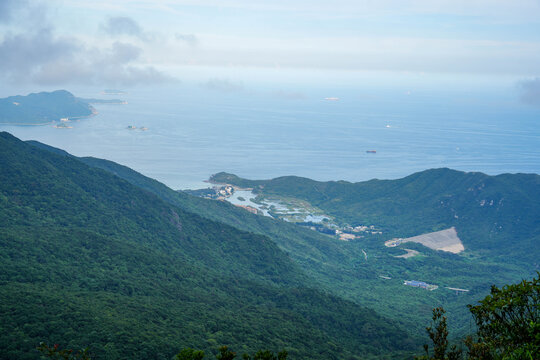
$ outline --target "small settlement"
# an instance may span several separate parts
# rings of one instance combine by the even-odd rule
[[[282,199],[271,201],[266,201],[263,199],[256,199],[255,203],[243,204],[232,202],[235,206],[240,207],[254,214],[264,215],[294,223],[328,235],[334,236],[343,241],[349,241],[363,238],[367,236],[376,236],[384,234],[381,230],[373,225],[363,225],[351,226],[346,224],[338,225],[333,222],[330,217],[313,211],[313,209],[305,205],[305,202],[288,202]],[[230,184],[218,184],[210,188],[185,191],[193,195],[209,199],[230,201],[236,191],[252,191],[251,187],[243,189]]]
[[[410,280],[406,280],[405,282],[404,280],[404,285],[426,289],[432,291],[437,289],[438,287],[438,285],[436,285],[428,284],[422,281]]]

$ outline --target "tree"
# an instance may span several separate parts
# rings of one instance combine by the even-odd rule
[[[175,356],[175,360],[201,360],[203,359],[205,354],[204,351],[191,349],[192,348],[184,348]]]
[[[232,360],[236,357],[236,353],[229,350],[227,346],[223,346],[219,349],[219,353],[216,355],[216,359],[219,360]]]
[[[468,306],[475,320],[477,327],[477,333],[473,336],[469,336],[464,340],[468,349],[467,356],[468,360],[529,360],[540,359],[540,272],[530,281],[524,280],[518,284],[506,285],[500,289],[493,285],[490,294],[477,304]],[[434,354],[430,358],[428,345],[424,345],[426,354],[415,359],[422,360],[452,360],[461,358],[461,351],[454,346],[448,353],[448,334],[445,313],[443,308],[435,308],[433,312],[432,326],[425,328],[434,344]]]
[[[530,281],[524,280],[517,284],[509,285],[499,288],[492,286],[490,294],[474,306],[468,305],[478,327],[476,341],[470,336],[466,341],[470,359],[540,359],[540,272],[537,276]]]
[[[445,315],[445,310],[441,307],[433,309],[432,324],[425,329],[433,343],[434,350],[433,352],[433,356],[430,357],[429,352],[429,346],[425,343],[424,348],[426,355],[416,358],[419,360],[456,360],[461,359],[461,353],[463,352],[454,345],[449,352],[447,352],[448,346],[448,340],[447,319]]]
[[[41,352],[43,356],[54,359],[71,360],[90,360],[88,352],[88,348],[77,351],[70,349],[61,349],[57,343],[50,348],[45,342],[41,342],[37,348]]]
[[[286,360],[288,355],[287,351],[283,350],[280,352],[278,352],[277,356],[272,352],[268,350],[259,350],[252,358],[247,354],[243,354],[242,358],[244,359],[242,360]]]

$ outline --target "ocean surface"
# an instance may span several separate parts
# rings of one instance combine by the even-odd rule
[[[376,76],[347,76],[342,73],[334,83],[331,76],[317,78],[291,79],[286,76],[269,81],[243,79],[236,82],[226,78],[203,82],[191,81],[148,88],[126,89],[127,94],[110,96],[100,94],[101,88],[66,88],[78,97],[119,98],[129,102],[125,105],[95,105],[99,115],[71,123],[72,129],[58,129],[51,126],[20,126],[0,125],[0,129],[25,140],[33,139],[64,149],[77,156],[91,156],[108,159],[130,167],[175,189],[208,187],[203,181],[215,172],[226,171],[251,179],[264,179],[287,175],[296,175],[321,180],[362,181],[375,178],[384,179],[400,178],[425,169],[442,167],[495,174],[510,172],[540,173],[540,108],[520,101],[519,78],[473,78],[462,81],[446,76],[435,78],[402,75],[393,81],[393,75],[387,75],[379,82]],[[8,93],[4,88],[2,96],[14,95],[22,93]],[[138,129],[127,130],[130,125]]]

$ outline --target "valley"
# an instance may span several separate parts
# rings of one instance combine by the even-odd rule
[[[240,230],[186,208],[198,206],[197,198],[178,193],[125,167],[99,159],[80,159],[43,144],[23,142],[6,133],[0,133],[0,293],[0,346],[6,358],[35,359],[35,348],[40,342],[61,343],[73,348],[89,346],[95,359],[117,358],[128,353],[134,359],[169,359],[183,346],[197,347],[211,354],[224,344],[246,352],[254,352],[260,348],[286,349],[293,358],[337,359],[344,355],[350,358],[377,358],[386,354],[409,354],[419,345],[417,338],[408,334],[398,323],[359,304],[327,292],[268,236]],[[130,183],[117,175],[130,176],[139,186]],[[150,184],[161,197],[145,189]],[[115,169],[116,175],[101,168]]]
[[[540,360],[540,0],[494,1],[304,1],[0,0],[0,360]]]
[[[323,291],[319,308],[305,311],[313,313],[328,311],[324,304],[343,298],[343,312],[334,306],[326,316],[340,316],[358,311],[359,319],[371,314],[385,317],[368,320],[407,333],[393,353],[402,354],[417,347],[433,308],[442,305],[447,309],[450,329],[456,338],[469,332],[470,316],[465,306],[484,298],[492,284],[501,285],[529,277],[539,265],[518,254],[501,257],[498,249],[483,248],[467,239],[467,228],[459,224],[435,221],[436,212],[432,212],[432,222],[411,220],[411,212],[421,210],[414,203],[400,216],[376,216],[378,226],[369,225],[374,219],[371,214],[384,214],[378,207],[387,208],[397,201],[407,203],[407,199],[391,198],[379,203],[370,188],[370,200],[359,207],[349,202],[360,195],[348,194],[350,211],[327,202],[329,190],[335,200],[343,197],[323,184],[316,184],[316,191],[307,191],[313,183],[295,178],[280,180],[279,191],[273,180],[265,183],[227,177],[226,184],[235,184],[238,202],[251,201],[255,204],[294,201],[280,209],[316,209],[356,237],[347,241],[340,240],[339,233],[325,234],[293,222],[253,213],[222,200],[206,199],[171,189],[126,167],[107,160],[87,157],[77,158],[63,151],[38,142],[21,142],[4,133],[4,168],[14,170],[4,174],[3,209],[7,222],[3,231],[4,273],[16,271],[23,275],[17,280],[6,277],[4,299],[7,306],[14,301],[7,294],[24,285],[26,292],[18,294],[23,314],[35,298],[44,300],[39,276],[15,266],[17,252],[10,250],[21,236],[27,238],[26,258],[32,259],[42,246],[50,247],[57,255],[39,267],[50,277],[56,278],[62,273],[49,273],[61,258],[72,258],[84,264],[84,273],[68,271],[76,276],[66,283],[59,278],[53,282],[71,286],[54,290],[69,300],[72,309],[80,309],[75,297],[104,291],[103,302],[110,296],[132,296],[142,289],[148,289],[136,296],[161,296],[144,313],[155,314],[165,307],[174,312],[186,308],[184,303],[173,306],[167,293],[171,291],[195,306],[194,313],[210,305],[208,297],[214,291],[222,291],[223,300],[216,299],[226,314],[234,314],[246,305],[255,310],[262,306],[268,311],[288,311],[316,294],[309,291]],[[456,241],[458,233],[466,249],[458,254],[435,250],[413,241],[406,241],[407,250],[385,246],[385,242],[403,234],[416,236],[436,227],[444,229],[419,239]],[[210,330],[207,319],[204,326],[193,333],[190,343],[207,350],[234,337],[236,326],[223,330]],[[359,320],[357,333],[341,336],[341,353],[363,353],[362,358],[382,356],[379,347],[356,341],[367,320]],[[69,233],[77,234],[74,251],[103,243],[91,251],[102,251],[112,246],[121,248],[106,250],[106,256],[82,258],[61,245],[69,238]],[[47,198],[35,197],[25,190],[23,198],[8,184],[47,189]],[[322,331],[321,325],[301,311],[292,323],[307,321],[305,331]],[[23,177],[37,165],[43,175],[38,184]],[[151,261],[144,273],[133,273],[126,264]],[[280,295],[272,291],[298,294],[276,308],[275,297]],[[46,243],[39,239],[35,221],[50,229]],[[284,341],[284,333],[278,331],[267,340],[276,346]],[[431,182],[440,169],[411,176],[419,182],[427,174]],[[262,342],[238,336],[238,343],[249,343],[254,348],[262,346]],[[175,280],[183,278],[197,290],[194,295]],[[513,188],[508,188],[504,196],[507,203],[512,204]],[[168,263],[184,275],[158,268]],[[536,204],[522,201],[521,206],[537,212]],[[121,297],[114,301],[124,307],[138,306],[124,301]],[[112,309],[135,321],[134,317],[114,305]],[[453,202],[451,212],[458,208],[464,213],[472,211]],[[306,354],[310,351],[299,345],[292,354]],[[528,247],[529,255],[536,260],[537,247]],[[103,266],[107,269],[104,277],[92,272]],[[537,223],[521,223],[522,228],[533,230]],[[106,306],[98,296],[92,308]],[[534,185],[527,188],[533,199],[538,189]],[[395,338],[381,329],[381,340]],[[320,335],[333,337],[336,331],[327,329]],[[225,319],[212,311],[203,311],[207,316]],[[294,337],[287,336],[288,350],[295,342]],[[470,220],[481,227],[485,217]],[[250,198],[244,189],[253,189],[256,198]],[[161,332],[170,325],[164,323],[155,329]],[[353,211],[368,208],[367,216]],[[387,183],[390,189],[404,180]],[[527,186],[528,177],[520,181],[520,187]],[[111,329],[119,329],[119,324],[110,322]],[[14,324],[20,321],[10,316],[6,318]],[[249,306],[239,299],[253,299]],[[349,332],[357,326],[342,325]],[[140,260],[130,259],[140,251]],[[146,258],[156,251],[154,261]],[[483,177],[482,182],[492,182],[491,178]],[[168,312],[166,318],[180,316]],[[188,321],[186,330],[196,325]],[[72,211],[84,205],[85,211]],[[234,292],[227,284],[234,281]],[[31,225],[24,220],[33,217]],[[68,262],[69,269],[78,267]],[[443,170],[444,180],[449,170]],[[49,186],[61,179],[61,184]],[[403,257],[404,252],[415,255]],[[247,327],[256,328],[255,322]],[[471,176],[455,172],[459,176]],[[523,238],[525,248],[528,240]]]
[[[469,332],[470,317],[465,305],[473,303],[487,294],[492,284],[504,284],[531,276],[538,267],[534,260],[525,260],[520,256],[499,256],[497,250],[487,256],[485,251],[466,251],[460,254],[455,254],[432,250],[420,244],[408,243],[407,247],[421,254],[407,259],[393,257],[404,254],[402,249],[385,247],[383,242],[404,234],[414,236],[433,228],[433,224],[411,219],[409,211],[405,211],[405,218],[386,215],[368,202],[371,207],[370,212],[381,215],[376,217],[377,224],[388,224],[377,228],[378,232],[354,241],[341,241],[335,235],[331,236],[287,221],[277,221],[268,216],[257,215],[224,201],[216,201],[188,195],[184,192],[174,191],[159,183],[120,165],[104,160],[89,158],[80,158],[86,163],[109,171],[185,209],[244,230],[267,235],[301,267],[304,272],[317,281],[318,285],[335,294],[388,315],[416,334],[422,334],[434,307],[444,305],[448,311],[449,325],[453,332],[460,336]],[[294,194],[302,201],[308,201],[306,194],[321,194],[318,190],[305,192],[296,183],[298,178],[291,177],[280,189],[280,193],[272,190],[273,184],[220,175],[219,183],[230,184],[242,189],[256,188],[263,184],[268,191],[257,191],[257,196],[283,198],[292,198]],[[424,292],[420,289],[403,286],[403,281],[413,279],[439,285],[437,291]],[[433,174],[441,173],[443,182],[448,171],[432,170],[421,174],[415,174],[411,178],[427,175],[434,181]],[[379,206],[386,208],[396,200],[393,196]],[[528,246],[529,255],[536,260],[534,246]],[[334,219],[339,217],[328,208],[323,211]],[[355,224],[344,211],[341,220]],[[469,292],[456,292],[446,288],[467,288]],[[386,182],[390,188],[405,181]],[[418,204],[412,204],[410,209],[419,210]],[[374,221],[371,216],[364,218],[367,223]],[[521,204],[526,207],[534,205],[525,201]],[[310,181],[305,180],[306,189],[310,188]],[[359,229],[369,230],[360,225]],[[390,277],[389,281],[380,276]],[[290,189],[298,189],[293,194]],[[428,205],[432,203],[424,199]],[[536,224],[533,220],[530,225]]]
[[[213,175],[210,181],[251,188],[258,199],[271,198],[298,204],[309,204],[305,209],[315,208],[332,220],[328,238],[331,245],[344,251],[343,257],[334,265],[341,270],[330,276],[319,273],[315,276],[340,295],[392,315],[408,327],[421,332],[419,319],[428,316],[429,308],[443,304],[448,311],[451,328],[462,334],[466,333],[469,319],[463,307],[486,294],[492,284],[500,284],[511,278],[517,280],[532,276],[539,267],[537,260],[540,255],[534,243],[539,230],[537,219],[540,209],[532,199],[540,197],[539,175],[508,175],[492,177],[476,173],[464,173],[446,169],[433,169],[393,181],[372,181],[354,184],[345,182],[321,182],[295,177],[286,177],[269,180],[248,180],[224,173]],[[516,216],[520,216],[520,228],[529,230],[520,239],[524,247],[506,246],[505,239],[516,239],[513,229],[503,233],[493,231],[493,223],[511,223]],[[416,280],[436,285],[436,291],[414,293],[402,285],[405,280]],[[483,199],[494,192],[505,206],[486,208]],[[514,213],[514,205],[529,209],[526,222],[522,212]],[[345,242],[330,239],[338,239],[341,232],[355,234]],[[341,229],[332,229],[333,224],[341,224]],[[478,229],[492,229],[480,234]],[[491,245],[495,240],[500,244],[495,247]],[[382,281],[379,276],[391,277]],[[524,186],[529,195],[524,197]],[[394,295],[390,298],[386,297],[387,292]],[[457,288],[469,291],[452,291]]]

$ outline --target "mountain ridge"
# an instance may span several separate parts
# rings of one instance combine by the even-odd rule
[[[540,230],[540,225],[537,220],[540,216],[540,206],[535,205],[534,199],[540,198],[540,176],[536,174],[503,174],[492,176],[477,172],[463,172],[446,168],[422,171],[397,180],[373,180],[355,183],[343,182],[321,182],[299,177],[281,177],[270,180],[246,180],[227,173],[219,173],[212,176],[210,181],[254,188],[254,193],[271,194],[296,197],[305,200],[354,226],[363,223],[377,223],[388,228],[397,237],[405,237],[417,235],[418,229],[427,232],[454,226],[464,234],[468,247],[480,251],[487,248],[498,254],[507,254],[508,247],[494,249],[496,243],[501,241],[503,237],[516,239],[516,234],[526,239],[537,237]],[[401,223],[408,222],[414,224],[411,231],[400,232],[393,228],[397,217]],[[529,251],[517,252],[516,256],[529,256]]]
[[[415,334],[423,334],[425,325],[431,320],[431,308],[445,304],[448,311],[449,325],[457,335],[466,335],[470,322],[466,306],[486,295],[492,284],[500,285],[517,281],[522,278],[531,276],[531,260],[525,262],[519,258],[478,251],[468,251],[459,255],[447,254],[426,248],[419,244],[408,243],[406,247],[416,250],[420,255],[406,259],[394,258],[404,252],[399,248],[386,248],[383,242],[393,236],[416,235],[449,228],[448,223],[439,223],[436,227],[407,223],[395,218],[391,224],[395,227],[393,235],[386,229],[382,235],[371,235],[359,241],[345,242],[298,225],[250,213],[225,201],[217,201],[196,197],[181,191],[175,191],[160,183],[122,165],[106,160],[94,158],[77,158],[89,165],[103,169],[123,178],[133,184],[155,194],[164,200],[181,208],[207,218],[247,231],[269,236],[307,274],[316,281],[319,287],[364,306],[368,306],[388,315]],[[446,290],[427,292],[418,292],[403,286],[403,280],[418,279],[444,287],[468,288],[469,292],[458,296],[447,294]],[[392,180],[366,182],[378,185],[392,184]],[[50,151],[62,151],[45,145],[29,142]],[[529,257],[534,260],[534,240],[531,240]],[[393,278],[382,281],[379,275]],[[379,217],[373,217],[376,226]]]
[[[70,347],[90,346],[96,359],[113,358],[168,359],[183,346],[202,348],[210,353],[225,343],[240,351],[252,351],[262,347],[287,348],[292,358],[330,359],[376,357],[394,351],[398,353],[414,348],[415,342],[393,322],[351,302],[306,286],[311,284],[293,262],[268,237],[241,231],[224,224],[213,222],[174,206],[110,173],[87,165],[74,157],[44,150],[0,132],[0,249],[0,326],[5,330],[0,338],[0,347],[7,358],[32,359],[38,341],[65,344]]]

